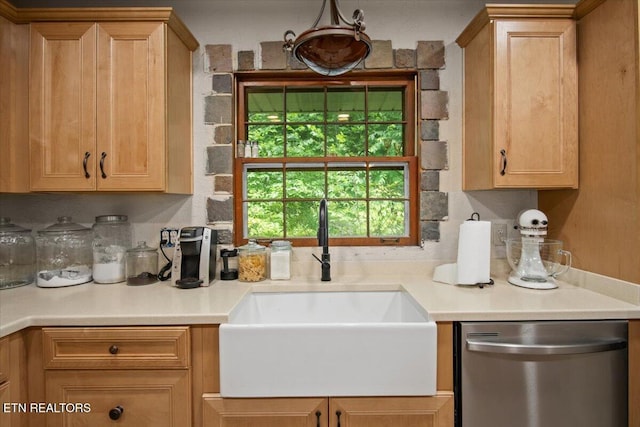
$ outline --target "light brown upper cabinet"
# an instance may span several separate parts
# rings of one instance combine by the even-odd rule
[[[32,191],[142,191],[192,194],[192,52],[199,44],[168,8],[153,9],[75,9],[75,13],[45,9],[35,16],[26,17],[31,21],[29,114],[30,120],[30,187]]]
[[[26,163],[28,156],[28,84],[28,43],[29,37],[28,26],[15,24],[3,16],[4,10],[0,1],[0,77],[0,115],[2,122],[0,126],[0,158],[2,162],[0,169],[0,192],[29,192],[29,172]]]
[[[504,188],[578,188],[578,154],[576,24],[572,18],[574,5],[488,5],[472,21],[456,41],[464,50],[463,171],[463,190],[474,190]]]

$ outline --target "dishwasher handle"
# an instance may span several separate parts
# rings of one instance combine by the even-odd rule
[[[561,355],[580,354],[612,351],[626,348],[627,344],[626,340],[622,338],[604,339],[594,341],[554,344],[524,344],[520,342],[499,341],[495,341],[484,339],[467,339],[466,344],[467,350],[477,352],[507,354],[520,355]]]

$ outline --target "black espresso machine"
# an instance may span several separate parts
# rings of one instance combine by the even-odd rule
[[[195,288],[201,286],[208,286],[215,280],[216,264],[216,255],[217,231],[207,227],[189,226],[180,229],[179,238],[175,250],[172,265],[171,277],[172,285],[181,288]]]

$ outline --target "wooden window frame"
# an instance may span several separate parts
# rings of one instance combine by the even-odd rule
[[[415,70],[372,72],[363,71],[352,72],[345,76],[326,78],[307,72],[235,72],[236,132],[236,138],[234,142],[234,172],[233,176],[234,204],[234,241],[237,246],[245,244],[248,240],[243,235],[244,226],[243,207],[243,170],[246,163],[258,164],[289,163],[361,163],[379,160],[406,162],[409,167],[409,235],[395,238],[377,237],[330,237],[330,244],[334,246],[414,246],[419,244],[419,183],[420,183],[416,135],[417,120],[416,95],[416,74]],[[247,125],[245,121],[246,103],[246,89],[256,87],[281,87],[285,81],[288,87],[333,86],[357,85],[361,83],[371,86],[382,86],[397,85],[405,88],[405,130],[404,157],[375,157],[371,156],[337,157],[246,158],[235,156],[236,148],[235,143],[239,140],[247,140]],[[289,238],[294,246],[317,246],[317,238]],[[275,239],[257,239],[261,242],[268,242]]]

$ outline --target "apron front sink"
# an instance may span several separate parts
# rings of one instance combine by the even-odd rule
[[[221,395],[225,397],[358,396],[387,396],[434,395],[436,391],[436,324],[408,293],[402,291],[323,291],[319,292],[256,292],[246,295],[230,315],[228,323],[222,324],[219,330]]]

